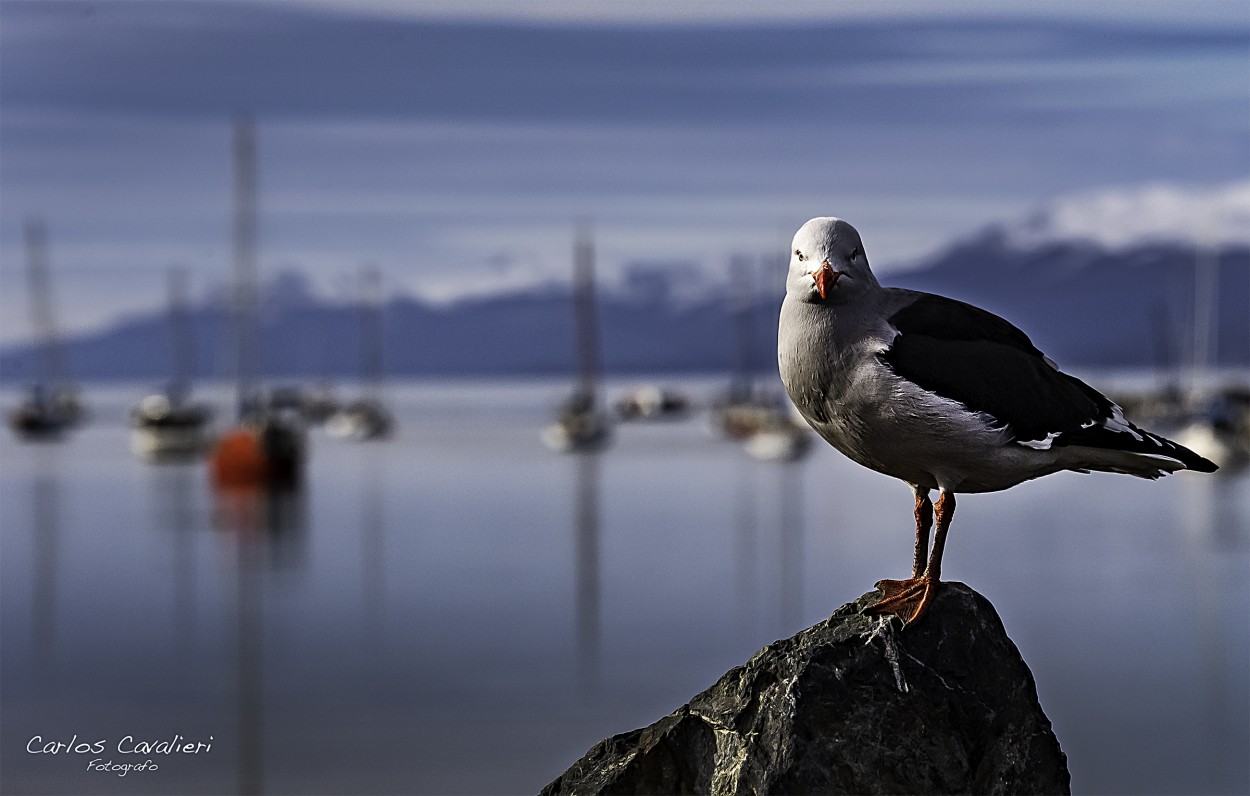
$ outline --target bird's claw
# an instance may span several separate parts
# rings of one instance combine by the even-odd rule
[[[903,620],[905,626],[913,624],[924,614],[936,594],[939,582],[934,579],[923,576],[904,580],[879,580],[875,585],[883,594],[882,598],[865,609],[868,613],[885,613],[897,616]]]

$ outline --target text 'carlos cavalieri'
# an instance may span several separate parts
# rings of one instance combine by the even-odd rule
[[[195,755],[211,752],[213,736],[209,736],[207,741],[189,739],[177,734],[167,739],[138,739],[128,734],[116,742],[114,749],[119,755]],[[69,741],[46,739],[40,735],[32,736],[25,747],[29,754],[52,754],[102,755],[109,746],[108,739],[97,739],[93,741],[80,741],[76,733]],[[149,758],[141,763],[115,763],[111,760],[106,761],[101,758],[94,758],[87,765],[88,770],[116,772],[121,777],[132,771],[156,771],[160,766]]]

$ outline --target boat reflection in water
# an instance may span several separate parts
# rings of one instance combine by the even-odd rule
[[[385,632],[387,577],[386,519],[384,486],[386,479],[384,459],[370,451],[362,455],[360,500],[361,556],[361,580],[364,629],[370,652],[380,654],[385,647]]]
[[[792,458],[774,472],[774,476],[778,479],[780,507],[779,514],[780,527],[779,532],[780,558],[779,579],[779,621],[783,633],[802,628],[804,613],[804,579],[803,574],[805,523],[805,510],[802,468],[797,463],[797,458]]]
[[[1229,615],[1227,595],[1245,595],[1246,587],[1245,572],[1222,565],[1222,553],[1245,548],[1244,520],[1236,509],[1239,501],[1245,505],[1237,479],[1225,476],[1220,478],[1186,479],[1181,496],[1180,527],[1184,534],[1184,554],[1180,563],[1191,589],[1186,606],[1192,622],[1193,639],[1201,665],[1186,682],[1195,702],[1202,705],[1206,724],[1197,729],[1206,770],[1223,781],[1230,782],[1246,772],[1246,757],[1236,752],[1226,740],[1245,735],[1244,717],[1246,685],[1245,669],[1229,664],[1236,659],[1236,641],[1229,638],[1225,620]]]
[[[578,685],[583,697],[595,696],[600,689],[601,669],[601,578],[600,507],[600,453],[596,451],[583,452],[576,457],[575,534],[576,568],[575,609]]]
[[[207,522],[200,518],[197,497],[202,494],[203,475],[198,465],[190,462],[170,462],[168,466],[149,469],[146,480],[147,504],[149,511],[148,527],[160,530],[172,537],[171,584],[173,599],[173,647],[177,652],[179,666],[189,668],[195,660],[201,625],[198,609],[205,583],[197,577],[197,534],[207,530]]]
[[[802,464],[796,460],[765,464],[742,457],[736,463],[734,522],[734,546],[736,610],[740,629],[744,635],[755,637],[789,635],[803,628],[804,622],[804,557],[806,508]]]
[[[300,488],[278,490],[243,486],[233,486],[214,489],[214,524],[218,530],[229,535],[235,546],[236,590],[234,628],[236,661],[235,688],[237,719],[237,748],[238,794],[259,794],[265,791],[265,600],[267,571],[301,565],[306,522],[304,495]]]
[[[40,456],[32,481],[32,518],[31,527],[34,554],[32,608],[32,653],[33,669],[37,677],[50,676],[56,669],[57,630],[58,626],[59,561],[61,553],[60,497],[58,479],[58,459],[54,456]]]

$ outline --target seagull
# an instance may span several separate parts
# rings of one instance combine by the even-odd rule
[[[1126,419],[1121,408],[1084,382],[1063,372],[1012,323],[970,304],[933,294],[881,286],[872,273],[858,231],[844,220],[825,216],[807,221],[794,236],[779,323],[778,362],[782,381],[797,410],[819,435],[854,462],[909,483],[915,496],[916,539],[912,578],[877,582],[883,597],[871,610],[899,616],[908,626],[922,617],[939,589],[943,550],[955,508],[955,493],[993,492],[1058,471],[1102,471],[1155,479],[1179,470],[1214,472],[1216,465],[1184,447],[1138,427]],[[939,493],[936,504],[928,497],[935,488]],[[928,545],[935,515],[932,549]]]

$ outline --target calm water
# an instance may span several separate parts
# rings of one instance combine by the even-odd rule
[[[816,622],[881,579],[906,575],[912,554],[911,499],[907,486],[851,465],[822,443],[802,464],[763,465],[707,433],[703,420],[620,427],[613,448],[595,457],[555,456],[540,445],[537,432],[564,391],[560,383],[396,385],[387,392],[402,427],[390,443],[358,445],[314,434],[307,489],[294,500],[266,507],[222,503],[209,493],[204,465],[149,466],[128,454],[125,412],[144,389],[113,386],[87,392],[96,418],[60,445],[33,446],[0,440],[0,534],[2,607],[0,760],[5,793],[522,793],[536,791],[602,737],[651,723],[770,642]],[[1075,790],[1085,793],[1246,793],[1250,718],[1250,480],[1182,475],[1154,483],[1118,476],[1063,474],[998,494],[961,499],[943,570],[990,597],[1035,674],[1041,698],[1070,761]],[[175,737],[212,745],[196,754],[118,753],[116,746]],[[34,735],[43,743],[105,741],[103,753],[28,753]],[[92,761],[159,765],[127,774],[87,769]]]

